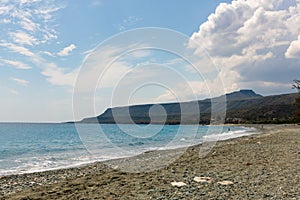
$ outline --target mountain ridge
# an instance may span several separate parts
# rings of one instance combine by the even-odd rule
[[[155,123],[159,124],[163,123],[170,124],[208,124],[212,122],[211,109],[212,102],[216,102],[223,101],[226,97],[226,108],[221,108],[221,109],[226,109],[226,117],[222,119],[222,115],[220,112],[221,119],[219,119],[220,122],[231,123],[279,123],[290,122],[292,121],[291,114],[295,109],[293,104],[294,100],[297,96],[297,93],[266,96],[260,95],[249,89],[244,89],[233,92],[214,98],[195,101],[167,103],[134,105],[110,108],[106,109],[103,113],[95,117],[85,118],[78,123],[123,123],[128,124],[132,123],[143,124]],[[159,107],[165,109],[165,115],[161,114],[164,112],[159,112]],[[183,107],[184,115],[181,111],[181,107]],[[195,110],[198,106],[199,110]]]

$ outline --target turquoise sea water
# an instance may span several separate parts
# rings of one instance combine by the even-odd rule
[[[48,170],[68,167],[80,165],[86,163],[136,155],[146,151],[153,150],[169,149],[189,146],[200,143],[204,140],[221,140],[255,133],[255,129],[234,126],[230,127],[213,126],[179,125],[125,125],[107,124],[103,125],[95,124],[42,124],[20,123],[0,123],[0,175],[16,174]]]

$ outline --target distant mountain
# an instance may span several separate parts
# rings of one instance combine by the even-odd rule
[[[137,105],[122,107],[109,108],[102,114],[96,117],[86,118],[79,122],[82,123],[130,123],[147,124],[151,123],[184,124],[207,124],[213,122],[224,121],[228,123],[275,123],[292,122],[292,114],[295,109],[294,103],[297,96],[297,93],[268,96],[264,97],[251,90],[241,90],[227,94],[226,95],[226,108],[221,108],[220,111],[226,109],[226,118],[222,120],[222,112],[219,119],[211,119],[211,108],[212,102],[219,102],[225,100],[224,96],[197,101],[178,103],[150,104],[142,105]],[[160,111],[163,107],[165,113]],[[199,110],[194,110],[198,107]],[[218,110],[213,111],[218,113]]]
[[[226,97],[227,101],[239,100],[254,99],[264,97],[261,95],[257,94],[252,90],[242,90],[234,92],[227,94],[226,93]]]

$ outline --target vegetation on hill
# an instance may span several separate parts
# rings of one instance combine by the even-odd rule
[[[299,122],[300,124],[300,80],[294,80],[293,83],[292,87],[293,89],[297,89],[299,95],[298,96],[295,100],[295,106],[296,108],[294,116],[295,120],[295,122]]]
[[[82,119],[81,123],[127,123],[147,124],[151,123],[156,124],[205,124],[225,122],[226,123],[291,123],[295,122],[295,118],[293,116],[297,105],[300,106],[300,99],[297,100],[299,104],[295,104],[295,98],[299,96],[297,93],[278,95],[268,96],[264,97],[251,90],[241,90],[226,95],[226,117],[222,113],[216,119],[212,119],[211,110],[212,102],[217,102],[225,98],[224,96],[197,101],[178,103],[156,104],[157,106],[161,107],[165,110],[165,114],[151,110],[153,104],[142,105],[138,105],[123,107],[109,108],[102,114],[96,117]],[[218,113],[213,115],[218,116]],[[200,110],[195,110],[197,108]]]

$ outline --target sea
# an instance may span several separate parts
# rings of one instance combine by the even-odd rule
[[[27,173],[79,166],[84,164],[113,159],[127,157],[137,155],[147,151],[171,149],[182,147],[186,147],[201,143],[206,140],[213,141],[224,140],[257,133],[257,129],[240,126],[214,126],[192,125],[157,125],[151,124],[147,125],[125,124],[121,125],[117,124],[82,124],[60,123],[55,124],[31,123],[0,123],[0,175],[20,174]]]

